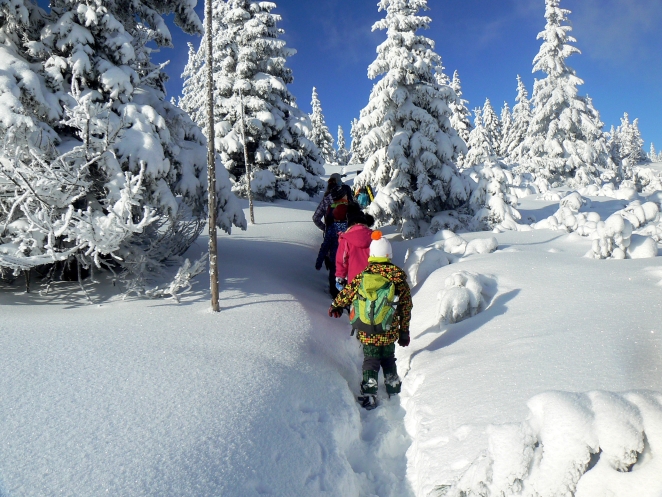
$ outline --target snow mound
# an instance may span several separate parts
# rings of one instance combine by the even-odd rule
[[[436,242],[435,247],[450,254],[457,255],[464,255],[467,245],[466,240],[449,230],[441,230],[435,237]]]
[[[496,251],[498,247],[498,241],[494,236],[489,238],[479,239],[475,239],[468,242],[466,248],[464,255],[479,254],[486,254],[491,253]]]
[[[465,319],[473,316],[485,309],[489,298],[485,289],[493,280],[484,276],[464,271],[459,271],[449,276],[445,282],[445,288],[438,294],[438,321],[439,325],[452,323],[456,323]]]
[[[406,254],[404,268],[411,286],[415,287],[421,284],[436,270],[449,264],[457,262],[461,257],[476,254],[487,254],[496,251],[498,247],[498,240],[493,237],[468,241],[449,230],[442,230],[435,236],[436,242],[428,246],[409,249]]]
[[[636,188],[629,186],[624,182],[617,190],[612,183],[606,183],[601,186],[594,184],[578,189],[578,191],[582,196],[603,197],[607,197],[622,200],[636,200],[639,196]]]
[[[448,497],[497,495],[550,496],[575,495],[579,497],[611,495],[616,496],[654,496],[662,494],[662,458],[658,455],[662,447],[662,394],[651,392],[631,392],[620,394],[601,391],[586,393],[550,392],[539,394],[528,401],[529,418],[520,424],[492,425],[487,430],[489,440],[488,449],[451,485],[437,488],[438,494]]]
[[[423,247],[407,252],[405,259],[405,265],[404,269],[408,277],[409,283],[413,288],[427,279],[429,275],[436,270],[449,264],[450,262],[447,254],[441,249],[432,246],[430,247]]]

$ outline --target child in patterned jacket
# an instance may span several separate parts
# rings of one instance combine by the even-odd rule
[[[389,241],[383,237],[380,231],[373,232],[368,268],[358,275],[338,294],[328,311],[329,316],[340,318],[343,310],[359,298],[359,290],[366,275],[378,275],[393,283],[397,297],[397,305],[393,319],[388,329],[375,333],[358,329],[358,338],[362,344],[364,356],[360,400],[363,406],[369,409],[376,407],[376,396],[378,389],[378,374],[381,366],[383,370],[386,389],[389,396],[400,392],[401,382],[397,372],[395,354],[395,342],[404,347],[410,345],[409,326],[411,318],[412,302],[410,290],[405,272],[391,262],[392,256],[392,249]]]

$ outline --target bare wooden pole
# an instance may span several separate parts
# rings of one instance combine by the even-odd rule
[[[211,301],[212,312],[219,312],[219,296],[217,251],[216,175],[215,162],[216,158],[214,138],[215,137],[214,124],[213,75],[212,34],[212,0],[206,0],[205,11],[205,25],[207,88],[208,147],[208,200],[209,262]]]
[[[246,171],[248,192],[250,223],[255,225],[253,203],[253,198],[251,186],[251,177],[252,167],[249,162],[246,140],[243,95],[240,89],[239,93],[241,108],[241,122],[242,138],[244,153]]]

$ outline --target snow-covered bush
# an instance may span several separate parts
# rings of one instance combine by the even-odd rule
[[[528,401],[529,414],[526,422],[489,426],[487,431],[489,439],[486,452],[480,455],[453,484],[439,487],[439,495],[447,497],[502,495],[560,496],[565,495],[657,495],[662,493],[662,459],[658,452],[662,444],[662,394],[649,392],[612,393],[600,390],[586,393],[548,392],[537,395]],[[636,472],[637,478],[633,480],[631,472]]]
[[[455,165],[459,154],[467,152],[465,144],[452,126],[450,103],[458,100],[450,85],[439,85],[432,70],[441,71],[441,58],[434,51],[434,41],[415,33],[420,29],[426,29],[431,21],[429,17],[416,15],[419,11],[428,9],[427,0],[404,1],[398,0],[380,0],[379,11],[386,11],[386,18],[374,24],[373,30],[387,29],[387,40],[379,46],[377,59],[369,66],[368,74],[371,79],[384,75],[374,86],[368,104],[361,112],[359,121],[353,126],[352,135],[355,142],[360,139],[358,157],[365,160],[365,168],[355,181],[355,186],[372,185],[378,192],[369,209],[378,225],[395,224],[405,238],[416,237],[437,225],[431,219],[442,211],[454,209],[466,202],[470,193],[468,181],[459,174]]]
[[[282,38],[283,30],[277,26],[281,16],[272,13],[276,3],[253,0],[214,0],[214,16],[215,34],[213,38],[215,118],[215,140],[223,162],[236,182],[234,190],[243,195],[247,195],[247,180],[241,126],[241,96],[244,102],[247,151],[254,176],[250,185],[257,199],[270,199],[307,200],[324,186],[320,176],[323,172],[319,151],[310,139],[311,127],[310,117],[296,106],[295,99],[286,86],[293,81],[291,69],[286,66],[286,60],[296,52],[286,47]],[[205,80],[198,75],[206,69],[204,65],[205,43],[196,51],[189,52],[189,60],[183,76],[186,78],[183,97],[178,104],[190,113],[200,125],[207,122],[199,104],[206,91]]]
[[[190,2],[175,0],[162,1],[156,12],[149,2],[91,2],[53,0],[49,15],[31,2],[17,0],[0,4],[0,176],[6,181],[0,200],[0,265],[17,270],[75,257],[79,265],[118,266],[136,278],[158,271],[166,259],[182,254],[200,233],[206,220],[207,166],[205,138],[186,113],[165,100],[163,67],[150,62],[151,44],[171,46],[171,37],[162,16],[175,12],[177,24],[189,33],[199,33],[202,25]],[[228,176],[221,171],[217,179],[219,227],[229,232],[232,226],[246,226],[243,213],[231,192]]]
[[[408,277],[409,282],[412,288],[423,282],[436,270],[449,264],[452,261],[448,254],[436,246],[430,246],[416,249],[412,251],[408,251],[405,257],[405,262],[404,269]]]
[[[607,167],[607,151],[600,118],[590,98],[578,95],[577,87],[584,83],[566,63],[568,57],[581,51],[570,44],[576,41],[569,33],[572,28],[564,24],[570,11],[559,7],[560,0],[546,0],[545,16],[547,23],[544,30],[538,35],[543,41],[539,52],[534,59],[534,72],[543,71],[547,77],[535,81],[532,98],[533,111],[527,135],[521,146],[521,158],[518,172],[531,172],[546,179],[554,186],[565,184],[572,186],[583,186],[594,182],[599,176],[600,169]]]
[[[484,288],[488,280],[486,277],[465,271],[459,271],[449,276],[445,282],[445,287],[438,295],[438,308],[437,317],[440,325],[456,323],[465,319],[473,316],[485,309],[487,301]]]
[[[495,237],[475,239],[468,241],[449,230],[441,230],[435,237],[436,241],[431,245],[408,250],[406,255],[404,268],[411,286],[415,287],[423,283],[434,271],[451,263],[457,262],[461,257],[476,254],[485,254],[495,252],[498,247],[498,242]]]

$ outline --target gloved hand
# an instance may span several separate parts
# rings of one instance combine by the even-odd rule
[[[338,277],[337,276],[335,280],[336,282],[336,288],[340,291],[342,291],[347,282],[347,280],[343,278]]]
[[[410,337],[408,333],[406,334],[400,334],[400,336],[398,340],[398,345],[402,346],[403,347],[407,347],[410,343]]]
[[[341,317],[343,312],[343,308],[339,307],[334,307],[336,306],[331,305],[328,311],[329,318],[330,317],[339,318]]]

